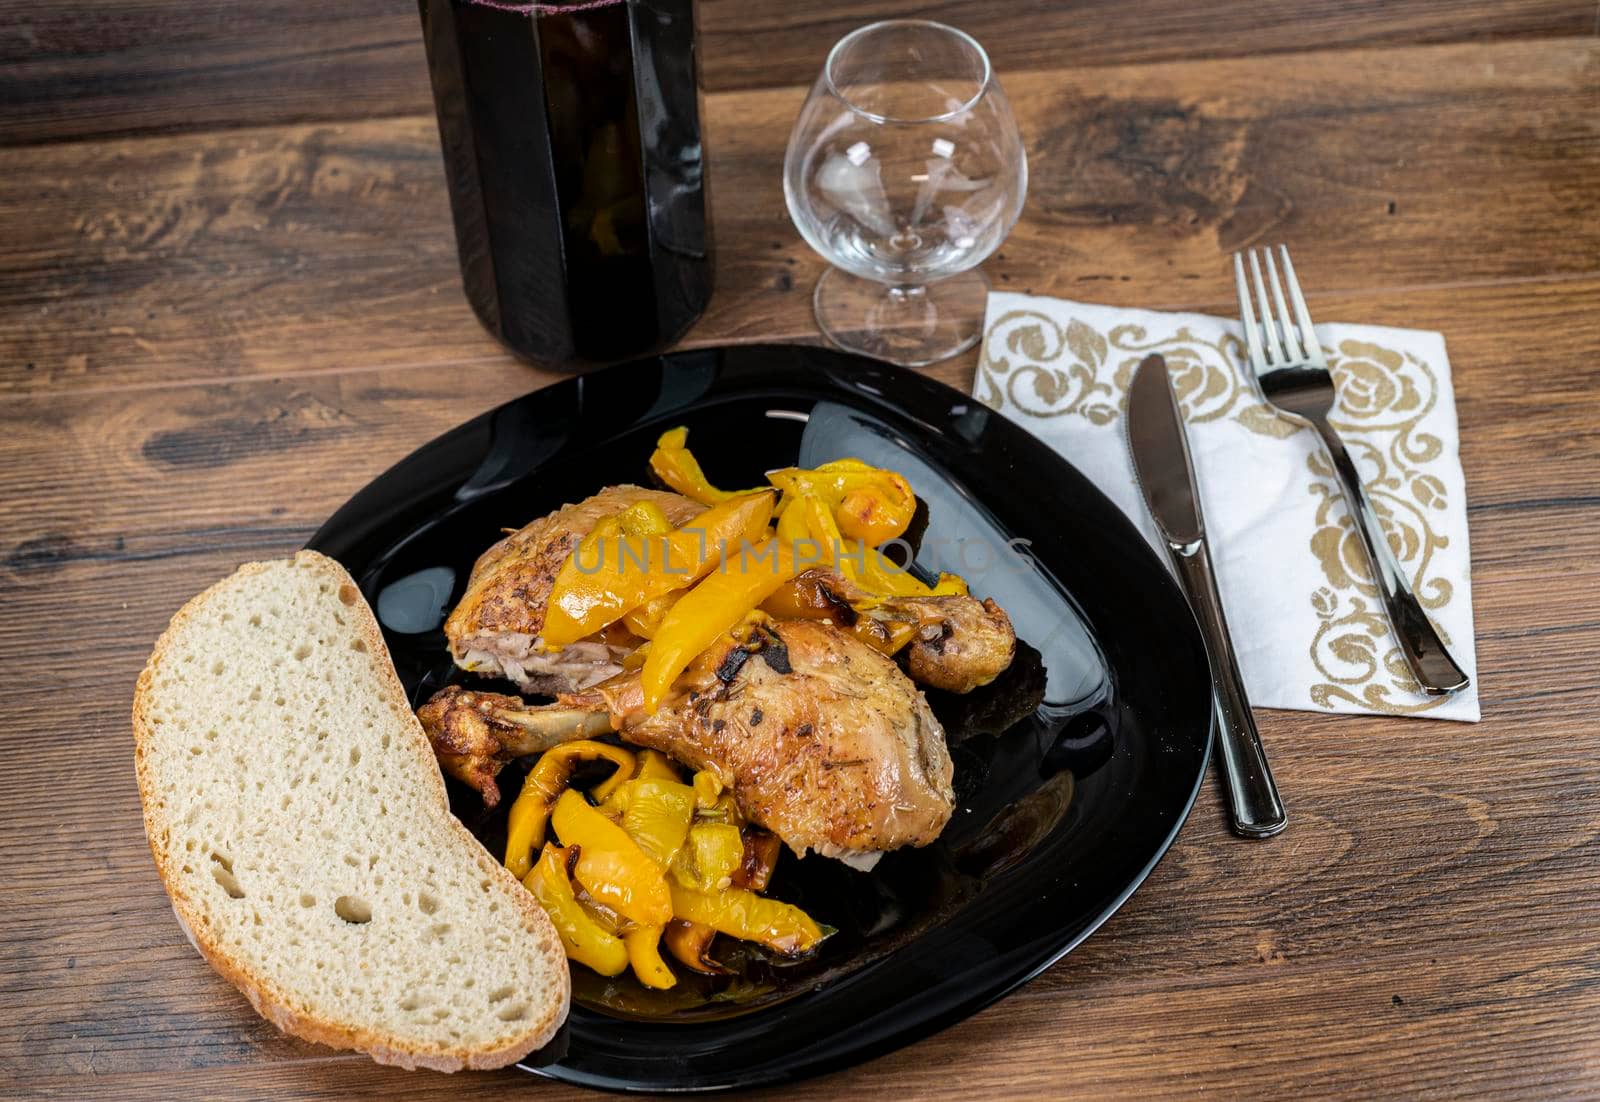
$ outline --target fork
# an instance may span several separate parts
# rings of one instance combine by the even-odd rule
[[[1381,522],[1365,491],[1357,467],[1328,419],[1336,400],[1336,390],[1285,245],[1279,246],[1289,298],[1294,310],[1293,323],[1271,249],[1265,247],[1266,280],[1256,250],[1247,250],[1250,273],[1262,320],[1258,326],[1247,285],[1244,260],[1239,252],[1232,256],[1241,316],[1250,363],[1267,403],[1292,420],[1312,427],[1318,433],[1342,482],[1356,528],[1371,564],[1381,599],[1407,665],[1426,695],[1445,695],[1467,688],[1470,679],[1449,653],[1417,599],[1384,534]]]

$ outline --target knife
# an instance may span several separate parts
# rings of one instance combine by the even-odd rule
[[[1166,544],[1205,641],[1211,669],[1220,749],[1234,832],[1246,837],[1263,838],[1278,834],[1288,822],[1275,785],[1238,670],[1206,542],[1204,523],[1183,420],[1163,357],[1152,353],[1139,364],[1128,391],[1127,430],[1134,464],[1145,501]]]

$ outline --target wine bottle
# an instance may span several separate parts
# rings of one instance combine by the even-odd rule
[[[516,3],[505,0],[419,0],[463,279],[468,300],[485,326],[519,355],[551,365],[574,367],[646,353],[673,342],[703,310],[710,291],[711,254],[699,109],[693,0],[592,0],[570,3]]]

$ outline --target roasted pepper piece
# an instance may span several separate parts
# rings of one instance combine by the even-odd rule
[[[769,884],[782,848],[779,838],[770,832],[754,828],[743,830],[744,850],[739,868],[732,875],[733,886],[758,892],[765,891]]]
[[[767,490],[737,496],[697,516],[680,529],[630,535],[621,518],[602,520],[564,563],[552,588],[541,635],[547,648],[564,646],[589,636],[650,601],[689,586],[715,568],[721,560],[723,548],[737,548],[744,541],[757,541],[765,534],[775,501],[774,492]]]
[[[778,508],[775,535],[784,545],[798,551],[799,546],[802,542],[811,538],[807,517],[806,495],[795,496],[786,494],[780,499]]]
[[[739,869],[744,857],[744,842],[737,824],[701,820],[691,827],[686,841],[672,865],[672,875],[678,884],[702,892],[715,892],[731,885],[733,876]]]
[[[569,852],[546,844],[538,861],[522,881],[550,918],[558,933],[569,958],[585,965],[604,976],[617,976],[629,966],[629,953],[622,940],[599,926],[583,910],[576,899],[567,870]]]
[[[747,546],[738,552],[730,551],[726,562],[678,600],[657,633],[642,671],[641,684],[646,714],[653,714],[677,678],[700,653],[733,628],[780,585],[797,573],[793,551],[771,538],[752,550]]]
[[[908,482],[897,472],[871,466],[855,459],[845,459],[823,464],[813,469],[789,468],[769,473],[769,482],[794,496],[813,495],[822,499],[834,514],[838,527],[846,537],[877,546],[904,533],[910,524],[916,510],[916,499]]]
[[[746,889],[730,888],[714,893],[699,892],[685,887],[675,881],[670,884],[673,912],[677,918],[705,925],[733,937],[756,942],[785,955],[797,955],[810,951],[823,939],[823,930],[805,912],[789,904],[760,896]]]
[[[696,459],[686,446],[688,431],[686,427],[679,427],[662,434],[650,459],[651,471],[669,488],[699,503],[712,506],[738,496],[740,492],[723,491],[710,484]]]
[[[557,801],[550,822],[562,843],[580,847],[574,877],[594,899],[638,925],[661,926],[673,916],[663,870],[619,826],[593,807],[577,792],[568,788]]]
[[[675,919],[666,926],[662,939],[672,956],[690,969],[703,974],[711,975],[726,974],[729,970],[710,957],[710,949],[717,932],[709,926]]]
[[[910,573],[898,567],[875,548],[859,547],[851,542],[846,544],[846,554],[860,564],[857,580],[862,587],[876,594],[888,596],[928,596],[932,591]]]
[[[508,817],[507,839],[504,863],[513,874],[522,879],[531,870],[534,851],[542,845],[552,807],[567,786],[575,764],[585,761],[610,761],[617,766],[610,777],[595,789],[598,798],[604,799],[614,787],[632,776],[635,768],[635,754],[621,747],[589,740],[582,740],[556,746],[543,754],[528,775]]]
[[[653,639],[671,608],[682,593],[675,591],[650,599],[626,614],[621,621],[630,631],[644,639]]]
[[[690,786],[674,781],[638,778],[628,784],[630,792],[621,820],[621,826],[643,851],[663,868],[669,866],[688,836],[695,811],[695,792]]]
[[[853,561],[847,556],[841,556],[848,543],[838,526],[830,507],[819,497],[813,494],[806,494],[797,499],[797,505],[804,518],[809,536],[816,546],[816,556],[815,563],[832,566],[844,577],[853,581],[857,580],[857,573]]]
[[[873,616],[869,604],[858,609],[834,595],[825,577],[804,573],[781,586],[761,604],[761,610],[778,620],[808,619],[825,621],[851,633],[859,640],[886,655],[896,654],[915,637],[918,626],[914,620]]]
[[[646,641],[634,650],[623,657],[621,664],[623,669],[630,672],[642,669],[643,665],[647,658],[652,643]]]
[[[659,506],[653,502],[641,501],[628,506],[616,515],[621,534],[630,537],[644,537],[662,534],[673,530],[673,526]]]
[[[878,549],[859,540],[849,539],[836,522],[836,516],[818,495],[808,494],[797,498],[785,512],[784,520],[794,513],[803,519],[807,536],[814,546],[816,561],[831,567],[841,576],[873,594],[881,596],[925,596],[967,592],[965,581],[954,575],[941,573],[939,584],[931,588],[892,562]],[[812,551],[812,546],[801,544],[797,557]],[[799,526],[799,522],[791,522],[791,530]]]
[[[716,774],[706,770],[697,771],[692,780],[692,786],[695,792],[697,808],[702,811],[707,811],[717,806],[725,787]]]
[[[637,778],[682,782],[682,773],[670,757],[656,750],[643,749],[638,754]]]
[[[676,978],[660,955],[659,945],[663,932],[663,927],[635,926],[626,931],[622,938],[629,962],[637,979],[646,987],[657,989],[669,989],[675,985]]]

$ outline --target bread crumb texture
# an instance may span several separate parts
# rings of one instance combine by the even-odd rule
[[[333,560],[304,551],[293,560],[251,564],[200,596],[175,617],[139,682],[134,715],[137,765],[151,847],[175,908],[204,955],[271,1020],[299,1036],[369,1052],[384,1062],[449,1069],[508,1064],[547,1041],[566,1014],[570,982],[559,940],[530,895],[451,816],[434,756],[396,678],[375,620],[353,581]]]

